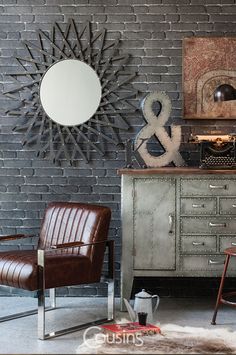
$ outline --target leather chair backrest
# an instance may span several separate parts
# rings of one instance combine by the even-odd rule
[[[89,243],[103,240],[107,240],[110,220],[111,216],[111,212],[108,207],[86,204],[66,202],[57,202],[48,204],[42,223],[38,247],[44,249],[49,249],[52,245],[71,242],[80,241],[84,243]],[[92,278],[96,280],[100,277],[104,255],[105,244],[95,246],[91,246],[62,250],[63,253],[78,254],[84,255],[90,258],[92,265]]]

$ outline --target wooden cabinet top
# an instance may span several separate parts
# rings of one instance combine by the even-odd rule
[[[202,175],[209,174],[230,175],[236,175],[236,169],[217,169],[219,170],[213,169],[203,169],[195,167],[163,167],[161,168],[157,168],[135,169],[129,169],[127,168],[119,169],[118,172],[119,175],[151,175],[156,174],[156,175],[160,174],[161,175],[166,174],[175,175],[173,174],[180,175]]]

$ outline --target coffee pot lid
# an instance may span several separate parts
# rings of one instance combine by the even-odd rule
[[[142,289],[142,291],[136,294],[135,297],[145,299],[153,298],[152,297],[149,293],[144,290],[146,289]]]

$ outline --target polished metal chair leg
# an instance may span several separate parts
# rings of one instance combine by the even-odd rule
[[[107,307],[108,315],[107,313],[108,320],[112,320],[111,321],[114,319],[115,305],[115,301],[114,292],[115,294],[114,285],[114,279],[110,280],[109,279],[108,286],[108,294]]]
[[[39,277],[39,281],[40,289],[38,292],[38,338],[42,340],[50,339],[56,337],[67,334],[87,328],[91,326],[98,325],[102,324],[106,322],[110,322],[114,320],[115,309],[114,294],[114,241],[107,241],[108,251],[108,296],[107,303],[107,317],[83,324],[78,325],[68,328],[63,329],[45,334],[45,267],[44,269],[45,257],[44,250],[38,250],[38,257]],[[55,292],[50,290],[50,297],[55,298]]]
[[[57,289],[53,288],[49,290],[50,304],[50,305],[52,308],[56,308],[56,290]]]
[[[45,299],[44,290],[39,290],[38,293],[38,338],[42,340],[46,339],[45,338]]]
[[[38,269],[39,280],[38,301],[38,338],[42,340],[46,339],[45,338],[45,254],[44,250],[39,249],[37,253]]]

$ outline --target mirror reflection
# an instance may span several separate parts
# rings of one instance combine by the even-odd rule
[[[46,114],[55,122],[65,126],[74,126],[79,125],[89,120],[94,115],[98,108],[100,103],[102,90],[100,81],[96,72],[87,64],[76,59],[66,59],[55,63],[47,70],[42,79],[40,86],[40,98],[42,106]]]

